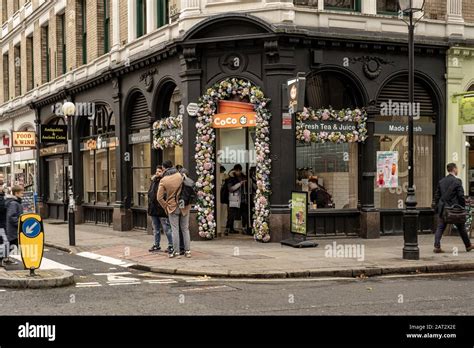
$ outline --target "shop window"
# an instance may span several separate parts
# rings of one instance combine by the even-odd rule
[[[374,203],[376,208],[387,209],[403,209],[408,187],[408,136],[399,134],[383,134],[379,136],[378,151],[398,151],[398,187],[394,188],[378,188],[376,185],[375,192]],[[433,196],[433,136],[429,135],[416,135],[414,138],[414,182],[416,193],[417,206],[427,208],[431,207]]]
[[[33,191],[34,187],[35,169],[35,163],[34,159],[29,161],[25,161],[15,162],[14,165],[15,176],[14,179],[15,185],[19,185],[24,187],[26,191]]]
[[[324,8],[327,9],[345,10],[352,11],[360,11],[361,7],[360,2],[360,0],[325,0],[324,3]]]
[[[48,168],[48,173],[49,195],[49,201],[55,203],[64,203],[64,193],[66,190],[65,184],[64,167],[64,161],[62,157],[57,158],[47,158]]]
[[[397,14],[399,10],[398,0],[377,0],[377,13],[384,14]]]
[[[134,206],[143,207],[147,207],[148,203],[147,194],[150,185],[152,172],[151,165],[151,143],[133,144],[133,165],[132,169],[133,173],[133,191],[134,195],[133,200]]]
[[[356,209],[358,200],[358,143],[337,143],[328,142],[324,143],[314,143],[304,144],[296,143],[296,188],[305,192],[309,191],[309,179],[316,178],[319,184],[331,195],[335,208],[340,209]],[[331,72],[322,72],[310,75],[307,79],[306,92],[306,105],[314,109],[326,108],[330,106],[337,110],[349,108],[353,109],[362,106],[362,98],[358,89],[345,75]]]
[[[308,191],[308,180],[312,177],[317,177],[318,184],[324,187],[330,194],[337,209],[357,208],[358,189],[358,145],[355,143],[343,143],[339,144],[327,143],[314,143],[310,145],[297,146],[296,154],[297,162],[297,187],[299,190]]]
[[[381,110],[375,121],[375,135],[379,141],[377,151],[395,151],[398,155],[398,186],[393,188],[379,188],[380,184],[375,183],[374,202],[376,207],[382,209],[404,209],[408,183],[408,140],[407,131],[410,108],[408,102],[408,75],[401,75],[390,80],[382,89],[377,99],[377,103]],[[414,86],[415,101],[419,101],[413,107],[415,132],[414,141],[414,181],[417,204],[419,208],[427,208],[431,207],[433,196],[433,180],[434,138],[436,134],[437,104],[428,86],[422,81],[416,78]],[[388,175],[383,175],[383,167],[380,163],[377,176],[385,179]]]
[[[83,134],[81,141],[81,148],[83,152],[84,198],[84,203],[108,203],[116,201],[116,162],[115,158],[116,154],[115,123],[115,119],[112,112],[105,105],[96,106],[96,111],[94,119],[89,122],[89,127],[85,127],[88,134]]]

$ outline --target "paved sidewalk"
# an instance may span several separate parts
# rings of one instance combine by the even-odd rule
[[[83,225],[76,225],[76,247],[69,247],[67,224],[56,225],[45,223],[46,244],[75,252],[85,251],[129,261],[136,268],[159,273],[201,276],[251,278],[323,277],[328,276],[346,277],[369,276],[384,274],[452,271],[461,270],[474,270],[474,252],[467,253],[460,238],[456,236],[447,236],[443,238],[443,248],[447,254],[433,254],[433,235],[419,235],[420,253],[420,261],[402,260],[403,236],[384,237],[374,240],[355,238],[326,238],[318,239],[319,244],[318,248],[299,249],[283,246],[278,243],[257,243],[250,237],[238,236],[227,239],[222,238],[210,241],[196,241],[191,244],[192,258],[169,259],[164,252],[154,253],[147,252],[153,242],[153,236],[138,231],[124,232],[116,232],[106,227]],[[339,246],[356,246],[350,250],[364,252],[356,255],[345,255],[327,250],[334,247],[334,242]],[[162,236],[162,248],[166,247],[166,238]],[[458,253],[453,253],[453,248],[458,248]]]

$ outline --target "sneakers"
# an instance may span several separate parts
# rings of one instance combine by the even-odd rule
[[[153,245],[152,248],[149,249],[149,252],[157,252],[161,250],[161,247],[159,246]]]
[[[181,258],[180,254],[176,252],[173,252],[169,254],[169,258],[179,258],[177,259]]]
[[[435,247],[433,251],[435,253],[444,253],[444,250],[441,249],[441,247]]]
[[[185,257],[187,258],[191,258],[191,251],[185,251]]]
[[[474,250],[474,245],[471,244],[470,246],[466,248],[466,252],[471,252],[469,251]]]
[[[187,258],[191,258],[191,253],[190,251],[186,251],[181,253],[173,252],[169,254],[169,258],[179,258],[177,259],[181,258],[181,255],[183,255]]]
[[[2,266],[9,265],[18,265],[19,263],[17,261],[10,257],[9,257],[2,259]]]

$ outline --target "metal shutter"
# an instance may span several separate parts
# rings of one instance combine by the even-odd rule
[[[141,93],[136,93],[134,99],[132,99],[132,103],[130,118],[130,126],[131,130],[137,130],[147,128],[149,128],[151,123],[151,118],[149,114],[147,102],[145,96]]]
[[[395,78],[387,83],[383,88],[377,100],[377,105],[380,106],[384,102],[388,103],[390,99],[393,102],[408,102],[409,99],[408,76],[404,75]],[[434,118],[436,115],[434,101],[430,93],[423,84],[415,79],[415,84],[414,89],[415,93],[415,103],[420,103],[420,112],[422,116],[430,116]]]

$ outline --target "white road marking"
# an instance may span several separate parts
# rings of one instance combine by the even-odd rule
[[[204,278],[200,279],[192,279],[184,280],[188,283],[201,282],[206,282],[210,280],[210,278]]]
[[[101,287],[102,285],[100,283],[96,282],[91,282],[89,283],[76,283],[76,287],[78,288],[83,287]]]
[[[40,269],[45,270],[53,269],[72,270],[82,270],[54,261],[49,259],[45,257],[43,257],[41,264]],[[9,255],[13,258],[14,258],[19,261],[22,262],[21,257],[20,255]]]
[[[139,285],[143,283],[140,282],[125,282],[115,283],[107,282],[110,286],[125,285]]]
[[[222,286],[209,286],[197,288],[184,289],[180,290],[184,292],[201,291],[204,291],[211,290],[228,288],[229,289],[236,290],[232,288],[225,285],[220,285]]]
[[[178,282],[172,279],[154,279],[152,280],[144,280],[144,283],[155,284],[169,284],[176,283]]]
[[[0,292],[6,292],[6,290],[4,289],[0,289]]]
[[[101,255],[95,253],[87,252],[82,252],[77,254],[79,256],[103,262],[105,263],[123,267],[128,267],[134,265],[134,263],[132,263],[119,259]]]

